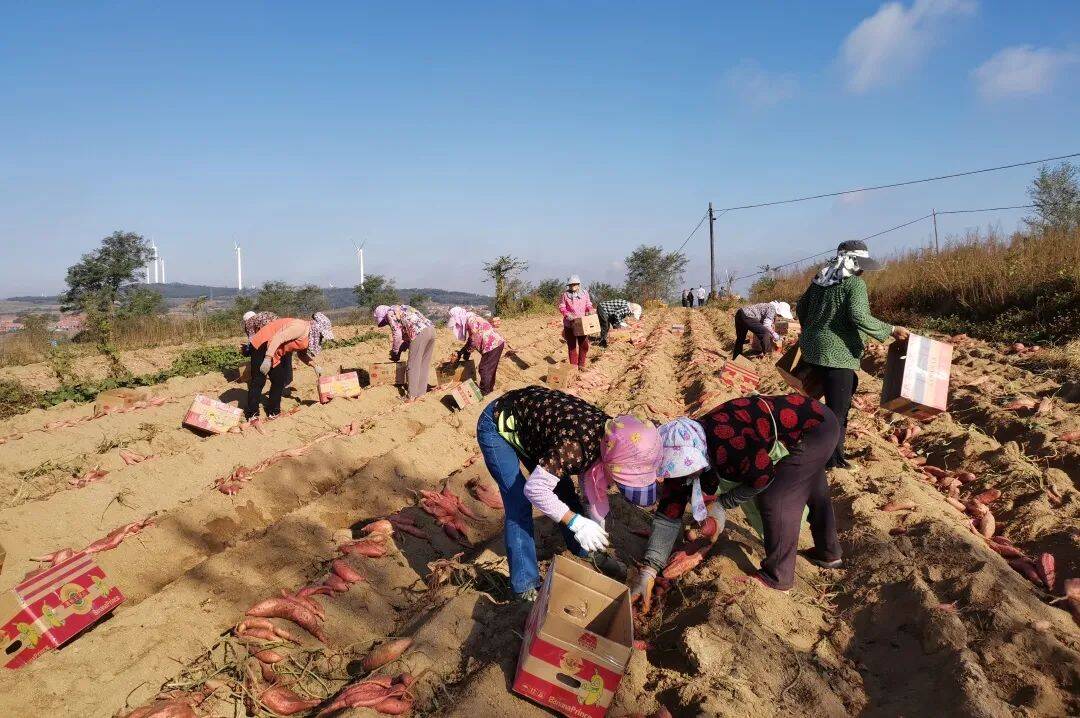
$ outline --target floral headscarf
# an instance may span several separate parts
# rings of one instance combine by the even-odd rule
[[[321,345],[323,340],[333,340],[334,336],[331,326],[330,320],[322,312],[317,312],[312,315],[312,319],[309,328],[307,352],[309,356],[314,356],[320,353],[322,349]]]
[[[656,502],[657,488],[657,466],[660,458],[661,442],[657,429],[650,423],[629,415],[622,415],[609,420],[605,427],[600,449],[600,460],[587,470],[581,478],[585,494],[595,515],[604,516],[608,512],[607,486],[614,482],[627,501],[639,506],[648,506]]]
[[[660,465],[657,474],[661,479],[687,477],[709,467],[708,453],[704,429],[699,423],[688,418],[682,417],[661,425],[658,429],[662,442]]]
[[[242,323],[245,332],[250,340],[256,334],[267,325],[279,318],[275,313],[266,311],[260,312],[249,312],[245,313]]]
[[[452,307],[449,312],[449,325],[458,341],[464,341],[466,338],[466,323],[469,312],[461,307]]]
[[[379,305],[374,309],[373,314],[374,320],[377,326],[384,326],[391,307],[387,305]]]

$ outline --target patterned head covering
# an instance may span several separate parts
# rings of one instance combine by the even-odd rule
[[[385,326],[389,312],[391,307],[387,305],[379,305],[374,309],[373,314],[374,320],[377,326]]]
[[[265,326],[278,319],[278,317],[275,313],[266,311],[260,312],[252,312],[250,311],[244,314],[242,322],[244,330],[250,340]]]
[[[705,433],[701,425],[696,421],[683,417],[661,425],[658,429],[662,442],[660,465],[657,475],[663,479],[685,477],[708,468],[709,464]]]
[[[333,340],[334,336],[331,326],[330,320],[322,312],[317,312],[313,314],[309,329],[307,354],[310,356],[314,356],[320,353],[322,349],[321,345],[323,340]]]
[[[457,340],[464,341],[466,337],[466,323],[468,314],[467,310],[460,307],[452,307],[449,312],[449,320],[448,324],[453,331]]]
[[[648,506],[656,502],[657,466],[660,458],[661,440],[657,429],[651,424],[628,414],[610,419],[606,424],[600,452],[605,475],[609,482],[614,482],[627,500],[636,505]]]

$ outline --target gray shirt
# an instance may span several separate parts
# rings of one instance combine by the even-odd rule
[[[759,323],[766,327],[773,335],[774,340],[779,338],[773,327],[777,314],[775,305],[771,302],[766,302],[745,306],[741,310],[746,318]]]

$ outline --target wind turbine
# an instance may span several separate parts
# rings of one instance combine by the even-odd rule
[[[366,239],[358,246],[354,243],[358,260],[360,275],[360,286],[363,287],[365,280],[364,262],[363,249],[366,243]]]
[[[242,292],[243,287],[242,280],[242,266],[241,249],[238,243],[233,242],[236,256],[237,268],[237,285],[238,291],[237,290],[238,297]]]

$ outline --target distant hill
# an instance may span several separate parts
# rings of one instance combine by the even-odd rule
[[[217,300],[230,300],[236,296],[237,292],[234,288],[176,283],[150,285],[168,300],[182,300],[205,296]],[[468,292],[451,291],[434,288],[399,288],[398,292],[401,302],[407,302],[413,295],[422,294],[429,296],[433,302],[440,304],[455,304],[491,306],[492,297]],[[332,309],[355,306],[355,299],[351,287],[323,288]],[[59,301],[57,296],[21,296],[7,298],[11,301],[37,305],[56,305]],[[253,296],[257,290],[244,290],[244,296]]]

